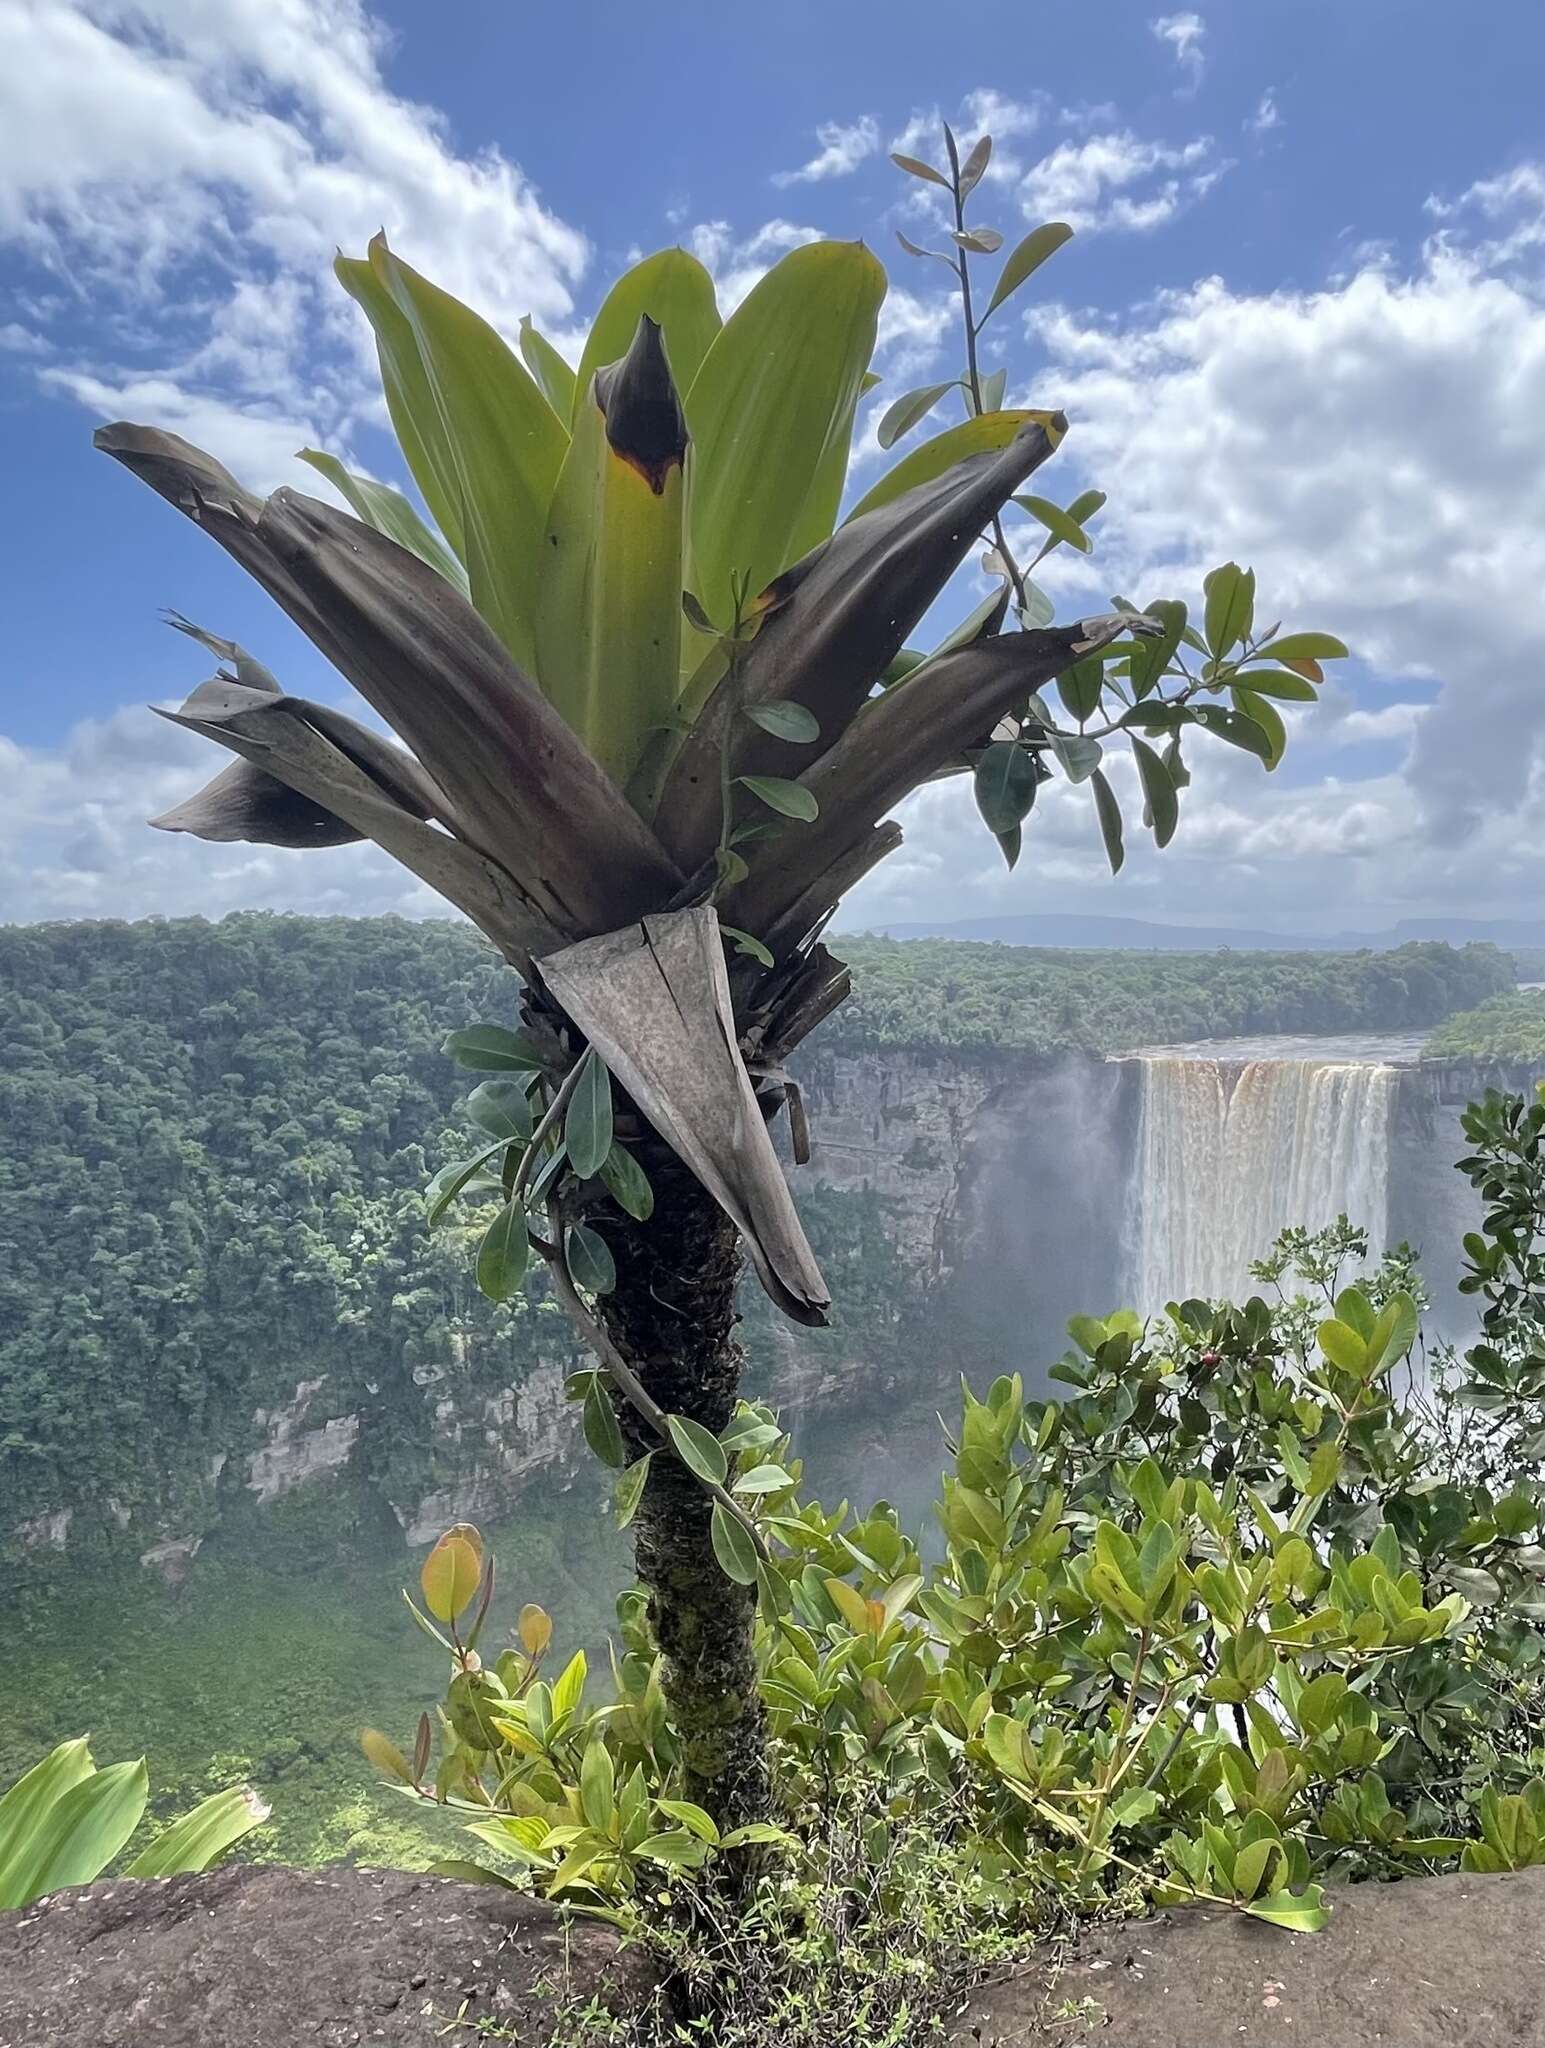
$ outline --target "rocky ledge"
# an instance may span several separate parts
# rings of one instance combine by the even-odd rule
[[[1032,1965],[980,1990],[960,2015],[951,2036],[953,2048],[1262,2048],[1504,2048],[1545,2048],[1545,1866],[1503,1876],[1449,1876],[1334,1889],[1331,1923],[1317,1935],[1295,1935],[1231,1914],[1190,1910],[1090,1930],[1067,1961],[1052,1970]]]
[[[498,1889],[403,1872],[332,1869],[311,1872],[235,1865],[204,1876],[115,1882],[61,1892],[20,1913],[0,1914],[0,2048],[337,2048],[495,2039],[528,2048],[544,2048],[559,2011],[581,2011],[594,2000],[617,2014],[642,2007],[655,1981],[647,1959],[599,1923],[565,1921],[542,1903]]]

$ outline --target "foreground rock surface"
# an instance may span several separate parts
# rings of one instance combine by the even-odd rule
[[[1318,1935],[1291,1935],[1235,1915],[1171,1914],[1094,1931],[1050,1981],[1045,1970],[1030,1970],[979,1993],[955,2025],[956,2048],[1021,2048],[1021,2044],[1087,2043],[1089,2048],[1250,2048],[1250,2044],[1294,2043],[1323,2048],[1545,2048],[1545,1871],[1544,1867],[1504,1876],[1456,1876],[1338,1889],[1330,1925]]]
[[[648,1962],[600,1924],[564,1923],[545,1905],[498,1889],[401,1872],[340,1869],[310,1872],[233,1866],[204,1876],[117,1882],[59,1893],[24,1911],[0,1915],[0,2048],[360,2048],[360,2044],[428,2044],[443,2036],[471,2043],[477,2020],[497,2024],[499,2040],[542,2048],[558,2011],[581,2009],[594,1997],[619,2013],[643,2004],[653,1984]]]

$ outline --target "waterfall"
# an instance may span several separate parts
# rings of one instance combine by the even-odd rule
[[[1189,1297],[1242,1299],[1258,1289],[1249,1276],[1248,1263],[1263,1256],[1284,1226],[1322,1227],[1343,1213],[1368,1232],[1370,1256],[1377,1259],[1386,1245],[1389,1144],[1397,1069],[1382,1063],[1298,1059],[1234,1061],[1157,1055],[1137,1058],[1141,1084],[1136,1173],[1130,1229],[1134,1296],[1143,1311]]]

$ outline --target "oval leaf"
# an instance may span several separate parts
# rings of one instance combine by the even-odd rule
[[[583,1291],[598,1295],[610,1293],[616,1286],[616,1271],[612,1254],[604,1239],[595,1230],[583,1224],[576,1224],[569,1229],[565,1238],[565,1257],[569,1272],[576,1286]]]
[[[795,744],[811,744],[820,738],[820,726],[814,715],[804,705],[784,700],[771,700],[745,707],[745,716],[764,730],[776,737]]]
[[[495,1138],[525,1142],[533,1135],[533,1122],[529,1099],[524,1083],[508,1078],[495,1078],[480,1084],[468,1097],[466,1107],[472,1121]]]
[[[729,1469],[726,1454],[715,1436],[703,1426],[690,1418],[670,1414],[666,1419],[672,1443],[683,1463],[701,1480],[723,1486]]]
[[[600,1169],[600,1176],[613,1198],[626,1213],[637,1221],[646,1221],[653,1211],[654,1197],[648,1178],[634,1156],[614,1140],[610,1150]]]
[[[1005,260],[986,311],[988,316],[1073,235],[1073,229],[1065,223],[1053,222],[1035,228],[1019,242]]]
[[[470,1603],[477,1593],[482,1575],[482,1558],[467,1536],[454,1529],[439,1537],[421,1567],[420,1582],[425,1604],[436,1619],[449,1625]]]
[[[451,1032],[443,1041],[442,1050],[460,1066],[479,1071],[540,1071],[545,1063],[533,1046],[520,1035],[497,1025],[482,1024]]]
[[[1119,872],[1124,860],[1122,823],[1119,805],[1102,770],[1097,768],[1092,771],[1090,779],[1094,793],[1097,816],[1112,874]]]
[[[524,1278],[529,1259],[529,1238],[526,1214],[522,1201],[507,1200],[483,1237],[477,1254],[476,1277],[479,1290],[495,1302],[504,1302],[518,1291]]]
[[[984,750],[974,770],[974,795],[980,812],[989,829],[998,836],[1009,832],[1023,821],[1032,808],[1041,774],[1034,753],[1016,742],[995,742]]]
[[[799,783],[782,778],[749,775],[737,778],[738,782],[774,810],[787,817],[804,822],[811,822],[819,816],[819,806],[814,794]]]
[[[912,390],[895,400],[883,415],[876,430],[876,437],[881,448],[887,449],[922,419],[948,391],[957,388],[958,380],[953,379]]]
[[[610,1393],[601,1374],[597,1373],[591,1376],[583,1407],[583,1426],[587,1442],[592,1451],[603,1464],[620,1471],[626,1464],[626,1453],[620,1427]]]
[[[755,1585],[757,1576],[757,1553],[749,1534],[742,1524],[719,1502],[714,1502],[711,1519],[711,1539],[716,1558],[728,1578],[743,1586]]]
[[[579,1179],[588,1179],[597,1174],[610,1153],[613,1139],[613,1116],[611,1076],[593,1046],[587,1050],[565,1117],[564,1134],[570,1165]]]
[[[1169,844],[1178,823],[1178,800],[1173,782],[1160,755],[1146,742],[1133,734],[1130,738],[1156,843],[1161,848]]]

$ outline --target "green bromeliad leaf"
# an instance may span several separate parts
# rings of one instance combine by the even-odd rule
[[[314,468],[330,482],[360,519],[413,553],[466,594],[468,585],[465,568],[444,542],[422,519],[408,499],[390,487],[351,472],[335,457],[323,451],[308,448],[298,451],[298,458]]]
[[[653,734],[671,718],[678,690],[682,624],[685,427],[662,349],[661,329],[644,315],[624,361],[592,378],[547,514],[536,615],[536,667],[545,693],[619,785],[627,781]]]
[[[891,501],[919,485],[933,481],[956,464],[973,455],[1006,447],[1027,423],[1038,422],[1052,438],[1055,447],[1064,429],[1053,426],[1053,414],[1027,410],[1008,410],[982,414],[950,428],[921,444],[887,472],[849,512],[846,523]]]
[[[595,372],[622,358],[633,344],[641,318],[647,317],[662,329],[665,352],[677,392],[688,393],[722,325],[711,276],[698,259],[678,247],[655,253],[631,268],[611,287],[598,313],[583,350],[570,411],[576,416]]]
[[[545,519],[568,443],[567,431],[525,367],[488,322],[397,258],[379,235],[368,251],[373,287],[363,288],[357,265],[340,266],[340,275],[376,326],[385,376],[390,348],[399,402],[387,399],[406,457],[432,509],[466,564],[474,604],[522,667],[534,666],[536,601]],[[459,508],[448,524],[437,498]],[[402,435],[399,413],[408,415],[408,437]],[[382,295],[396,316],[382,315]]]
[[[569,421],[575,409],[578,389],[575,370],[534,324],[528,314],[520,322],[519,339],[521,354],[529,370],[561,421]]]
[[[765,275],[718,333],[686,398],[693,445],[689,514],[691,572],[686,580],[713,619],[733,617],[735,579],[757,594],[812,544],[811,500],[831,491],[834,448],[845,447],[874,342],[887,280],[882,265],[859,243],[821,242],[793,250]]]

